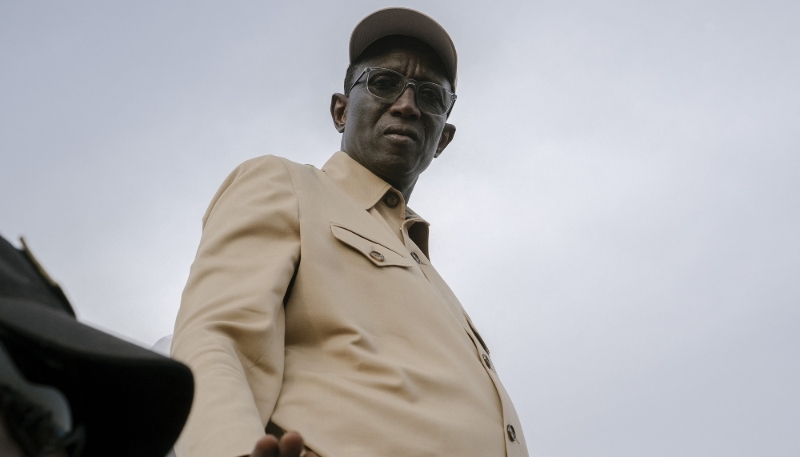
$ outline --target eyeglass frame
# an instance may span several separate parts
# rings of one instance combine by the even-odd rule
[[[367,80],[365,87],[368,93],[373,96],[382,100],[391,100],[388,98],[381,97],[372,93],[369,89],[368,81],[369,73],[374,70],[383,70],[392,72],[400,76],[405,82],[404,86],[392,103],[399,99],[411,84],[414,88],[414,100],[420,110],[432,116],[448,116],[456,103],[457,95],[439,84],[428,81],[419,81],[408,78],[404,75],[394,70],[381,67],[366,67],[354,81],[345,94],[349,96],[352,90],[365,74],[367,74]],[[419,92],[416,87],[421,84],[431,84],[442,88],[446,93],[450,95],[451,105],[443,114],[434,114],[422,109],[417,99]]]

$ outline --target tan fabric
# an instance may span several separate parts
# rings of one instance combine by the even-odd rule
[[[430,264],[427,254],[427,223],[405,207],[401,194],[340,151],[320,170],[269,155],[244,162],[225,180],[205,215],[203,235],[184,293],[175,329],[172,354],[192,367],[197,381],[194,406],[177,448],[179,457],[231,457],[248,454],[270,420],[284,429],[300,431],[309,447],[322,456],[527,456],[527,451],[519,419],[488,358],[488,351],[450,289]],[[401,199],[393,208],[387,205],[387,191]],[[516,441],[509,440],[508,424],[515,429]]]

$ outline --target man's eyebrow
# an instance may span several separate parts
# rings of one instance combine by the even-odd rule
[[[432,82],[441,85],[446,88],[449,88],[452,92],[452,83],[446,73],[434,69],[428,68],[423,70],[419,78],[414,78],[420,81],[428,82]]]
[[[449,84],[451,91],[452,89],[452,84],[447,76],[443,75],[438,72],[434,71],[423,71],[418,77],[410,78],[411,79],[422,82],[429,82],[441,85],[446,88]]]

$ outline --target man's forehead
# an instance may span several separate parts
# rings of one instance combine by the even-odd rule
[[[369,65],[383,66],[403,73],[407,71],[413,72],[416,77],[440,83],[449,82],[453,86],[447,75],[447,70],[440,56],[426,43],[416,38],[398,35],[394,35],[381,38],[367,47],[358,60],[360,69]]]

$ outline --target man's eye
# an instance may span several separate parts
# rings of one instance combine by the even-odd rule
[[[392,87],[396,87],[399,83],[399,79],[386,76],[380,75],[371,79],[370,83],[374,86],[384,88]]]
[[[433,88],[427,87],[421,87],[420,90],[419,95],[429,101],[439,103],[443,100],[443,95],[440,91]]]

